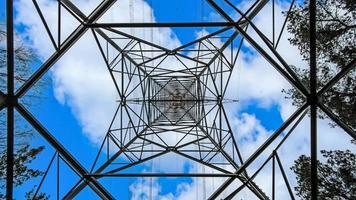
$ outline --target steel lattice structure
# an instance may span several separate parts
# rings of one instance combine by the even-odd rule
[[[67,191],[63,199],[72,199],[88,186],[103,199],[117,199],[111,193],[109,188],[105,188],[98,180],[103,177],[226,177],[228,178],[208,199],[232,199],[240,191],[246,187],[259,199],[270,199],[253,180],[266,163],[273,162],[273,168],[278,165],[291,198],[295,198],[277,151],[310,109],[311,127],[310,131],[311,141],[311,182],[313,199],[317,199],[317,129],[317,107],[324,112],[353,138],[356,138],[355,132],[338,118],[320,99],[323,94],[350,71],[355,68],[355,60],[345,67],[319,91],[316,86],[316,49],[315,38],[316,1],[310,0],[310,88],[305,87],[297,75],[276,49],[284,27],[272,42],[251,21],[267,4],[270,0],[258,0],[244,13],[228,0],[222,1],[240,16],[237,21],[222,8],[221,4],[213,0],[205,0],[226,20],[221,22],[109,23],[97,23],[98,19],[115,3],[121,3],[114,0],[105,0],[89,15],[84,14],[75,4],[68,0],[58,0],[59,6],[67,11],[81,23],[65,40],[56,40],[51,33],[41,10],[36,1],[33,2],[56,51],[18,90],[14,90],[14,51],[13,0],[7,0],[7,82],[7,94],[1,93],[0,109],[7,109],[7,186],[7,197],[12,200],[13,192],[14,118],[14,109],[22,115],[56,151],[54,157],[58,155],[80,177],[80,181]],[[92,31],[95,41],[113,81],[118,94],[117,109],[91,170],[87,170],[18,100],[88,31]],[[241,47],[244,40],[260,53],[279,73],[308,100],[300,107],[247,159],[243,160],[223,104],[235,101],[223,98]],[[170,49],[119,30],[121,28],[157,28],[159,27],[220,27],[217,31],[210,33],[184,45]],[[166,154],[176,154],[218,171],[218,173],[128,173],[125,170]],[[289,127],[279,144],[274,147],[268,158],[254,174],[247,174],[246,169]],[[242,183],[226,196],[220,196],[236,179]],[[247,27],[253,29],[257,36],[252,36],[247,33]],[[104,163],[98,160],[101,154],[106,154],[107,158]],[[273,184],[272,199],[274,199],[275,186]],[[255,37],[264,43],[262,46]],[[118,164],[117,160],[126,160]],[[177,137],[172,140],[172,133]]]

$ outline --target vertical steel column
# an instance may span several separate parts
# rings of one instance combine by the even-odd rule
[[[6,183],[6,199],[13,199],[13,179],[14,147],[14,99],[14,47],[13,24],[13,0],[6,0],[6,8],[7,30],[7,94],[6,102],[7,106],[7,150]]]
[[[309,29],[310,39],[310,95],[309,97],[311,114],[310,115],[311,121],[310,121],[311,153],[310,177],[311,185],[311,200],[317,200],[318,186],[317,163],[317,90],[317,73],[316,66],[317,68],[316,57],[316,0],[310,0],[309,5],[309,19],[310,31]]]

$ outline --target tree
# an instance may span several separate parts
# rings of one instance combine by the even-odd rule
[[[352,0],[317,0],[317,63],[318,89],[320,89],[343,68],[350,63],[356,58],[356,2]],[[344,151],[338,150],[328,151],[322,150],[320,155],[327,160],[324,162],[318,161],[318,195],[320,199],[356,199],[356,155],[349,150]],[[323,95],[322,102],[345,123],[356,131],[356,70],[350,72]],[[287,27],[292,36],[289,40],[291,44],[296,45],[299,49],[301,54],[306,61],[309,61],[309,12],[308,7],[310,1],[306,0],[303,4],[295,6],[289,14],[289,19]],[[298,196],[304,199],[310,199],[310,183],[310,157],[302,154],[295,162],[291,169],[296,174],[298,186],[295,188]],[[288,98],[292,99],[295,105],[302,105],[305,101],[295,88],[284,91]],[[309,87],[309,70],[292,66],[299,76],[306,87]],[[319,113],[320,119],[326,116]]]
[[[32,178],[37,177],[43,175],[43,172],[39,170],[33,169],[28,166],[44,148],[43,146],[36,148],[32,148],[27,144],[25,145],[21,145],[16,151],[14,157],[14,186],[19,186]],[[2,180],[6,180],[6,151],[2,151],[0,154],[0,176]],[[41,193],[36,196],[36,199],[40,199],[44,200],[49,198],[43,193]],[[34,188],[32,190],[26,193],[26,199],[32,199],[33,193]],[[4,181],[0,181],[0,189],[5,189]],[[0,199],[4,199],[6,194],[0,194]]]
[[[15,136],[16,140],[14,158],[14,186],[19,186],[31,179],[43,175],[42,171],[29,167],[30,163],[44,150],[44,146],[35,147],[31,147],[29,143],[34,133],[32,129],[25,123],[21,123],[20,116],[15,115]],[[21,40],[17,39],[15,43],[15,85],[19,85],[26,81],[31,73],[30,64],[36,60],[36,55],[30,47],[24,44]],[[6,172],[6,120],[4,115],[1,115],[0,120],[0,199],[4,199],[5,195],[3,192],[5,188]],[[6,39],[6,33],[3,26],[0,26],[0,89],[2,92],[6,92],[6,52],[7,52],[5,43]],[[22,102],[26,105],[30,105],[36,101],[40,97],[43,83],[38,84],[27,98]],[[48,195],[44,193],[39,193],[35,198],[43,200],[48,199]],[[25,199],[32,199],[34,189],[26,193]]]
[[[322,156],[326,159],[326,163],[318,162],[318,195],[319,199],[332,200],[338,199],[339,200],[352,200],[356,199],[356,155],[349,150],[343,151],[339,150],[329,151],[321,151]],[[293,167],[291,167],[292,171],[296,174],[298,186],[295,188],[298,196],[304,199],[311,199],[310,188],[310,157],[303,155],[302,154],[295,162]]]
[[[339,71],[356,58],[356,4],[354,0],[317,0],[317,52],[318,86],[319,90]],[[323,101],[327,107],[331,109],[340,119],[354,130],[356,130],[356,70],[354,69],[343,78],[323,95]],[[306,61],[309,61],[309,12],[308,7],[309,1],[307,0],[301,5],[296,5],[289,14],[287,29],[293,35],[289,40],[292,45],[296,45],[299,49],[301,54]],[[295,105],[300,105],[305,102],[302,95],[295,89],[290,89],[286,91],[287,97],[291,99]],[[292,65],[292,67],[300,77],[305,86],[308,87],[309,83],[309,69],[301,69]],[[319,117],[326,117],[320,113]]]

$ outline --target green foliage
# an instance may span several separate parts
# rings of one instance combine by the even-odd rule
[[[318,162],[318,195],[319,199],[332,200],[336,199],[345,200],[352,200],[356,199],[356,155],[349,150],[343,151],[339,150],[329,151],[321,151],[322,156],[326,159],[326,163]],[[291,167],[292,171],[296,174],[298,186],[295,188],[298,196],[304,199],[310,199],[310,157],[303,155],[302,154],[295,162],[293,167]]]
[[[31,74],[31,69],[30,65],[38,59],[33,49],[24,43],[19,37],[15,37],[15,58],[14,56],[15,64],[15,84],[17,88],[24,83],[28,78]],[[0,25],[0,89],[4,94],[7,90],[6,84],[7,79],[6,62],[6,53],[7,51],[5,41],[6,43],[6,36],[5,27]],[[33,134],[33,130],[26,124],[21,122],[21,118],[15,113],[15,121],[19,123],[15,123],[15,128],[16,146],[26,145],[31,138]],[[26,98],[22,98],[21,102],[27,106],[35,104],[41,96],[41,92],[43,89],[43,82],[42,82],[34,87],[30,94],[26,94]],[[3,151],[6,146],[6,119],[3,115],[0,119],[0,151]]]
[[[14,185],[17,186],[21,185],[32,177],[36,177],[42,175],[42,171],[32,169],[27,166],[29,164],[33,161],[36,157],[44,148],[45,147],[32,148],[31,149],[29,145],[24,145],[17,150],[14,156],[14,173],[18,176],[14,180]],[[2,153],[0,158],[1,168],[0,176],[5,178],[6,174],[6,168],[3,166],[6,166],[6,153]],[[3,185],[0,186],[1,188]]]
[[[14,186],[20,186],[31,179],[38,177],[43,175],[43,172],[39,170],[31,168],[30,165],[35,158],[44,150],[44,146],[40,146],[36,148],[29,147],[29,143],[21,146],[17,146],[14,156]],[[2,193],[6,188],[5,183],[6,177],[7,155],[5,150],[0,152],[0,199],[5,199],[5,194]],[[46,200],[50,197],[44,193],[37,193],[35,200]],[[28,199],[33,199],[34,191],[35,187],[31,191],[27,192],[25,198]]]
[[[37,193],[35,198],[34,196],[35,194],[35,188],[33,188],[33,189],[26,193],[25,198],[25,199],[30,200],[48,200],[50,199],[48,194],[47,196],[46,194],[41,192],[42,193]]]
[[[317,0],[317,63],[318,89],[320,89],[342,69],[350,63],[356,58],[356,2],[353,0]],[[319,191],[318,195],[319,199],[331,200],[334,199],[356,199],[356,155],[349,150],[344,151],[338,150],[329,151],[323,150],[321,153],[326,162],[318,161],[318,187]],[[345,123],[350,126],[353,130],[356,130],[356,70],[354,69],[326,92],[321,99],[323,103]],[[291,44],[297,46],[301,54],[306,61],[309,61],[309,11],[308,9],[309,1],[307,0],[302,4],[298,5],[293,8],[289,14],[290,16],[287,27],[292,36],[289,40]],[[310,157],[302,154],[295,162],[291,169],[296,175],[298,186],[295,188],[298,196],[304,199],[310,199]],[[301,105],[306,101],[301,94],[295,89],[285,90],[286,97],[293,100],[294,105]],[[291,66],[294,71],[299,75],[304,85],[309,89],[309,69],[302,69],[295,66]],[[326,115],[320,114],[319,117],[323,118]]]
[[[14,186],[19,186],[21,185],[32,178],[34,178],[43,175],[42,171],[30,168],[29,166],[36,157],[42,150],[43,152],[44,147],[42,146],[36,148],[32,148],[28,145],[24,145],[24,146],[19,147],[14,156],[14,171],[15,177],[14,182]],[[2,151],[0,154],[0,189],[3,190],[7,187],[5,185],[6,175],[6,160],[7,158],[6,151]],[[6,194],[0,194],[0,198],[4,198]],[[41,194],[37,197],[43,196],[47,196],[44,194]],[[32,192],[30,191],[29,195]],[[40,199],[44,199],[43,197]]]
[[[352,0],[317,0],[317,52],[318,86],[319,90],[339,71],[356,58],[356,3]],[[354,69],[324,94],[322,101],[345,123],[356,131],[356,70]],[[309,59],[309,12],[308,7],[309,1],[305,1],[302,5],[297,5],[291,10],[287,28],[292,36],[289,40],[291,44],[297,46],[301,54],[307,62]],[[303,96],[295,89],[291,89],[283,92],[285,92],[288,98],[292,99],[295,105],[301,105],[304,101]],[[306,88],[309,84],[309,70],[291,66],[299,75]]]

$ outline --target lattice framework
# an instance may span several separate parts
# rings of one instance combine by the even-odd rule
[[[310,88],[306,87],[277,50],[278,43],[283,30],[271,40],[255,26],[252,20],[267,4],[269,0],[258,0],[244,13],[228,0],[222,1],[240,16],[236,22],[215,0],[206,0],[225,20],[224,22],[205,22],[191,23],[187,22],[169,23],[97,23],[98,19],[117,1],[113,0],[104,0],[88,17],[69,0],[58,0],[59,7],[66,10],[81,23],[65,40],[53,38],[42,12],[36,1],[33,2],[56,51],[18,90],[14,90],[14,54],[13,1],[7,0],[7,60],[7,94],[0,92],[0,109],[7,109],[8,136],[7,197],[12,199],[13,187],[14,113],[15,109],[57,150],[49,165],[51,165],[55,156],[59,157],[80,177],[80,181],[67,192],[64,198],[73,198],[87,185],[103,199],[116,199],[110,193],[98,180],[103,177],[147,176],[204,177],[229,177],[208,199],[219,199],[221,194],[236,178],[243,183],[223,198],[231,199],[246,186],[260,199],[270,198],[252,181],[267,162],[273,162],[273,169],[278,165],[291,198],[294,197],[277,150],[300,122],[310,109],[311,127],[311,167],[312,197],[316,199],[317,182],[316,159],[317,152],[316,145],[317,107],[321,110],[352,137],[356,138],[355,132],[338,118],[320,99],[323,94],[355,67],[355,59],[318,91],[316,85],[315,13],[316,8],[315,1],[310,1]],[[115,85],[118,95],[118,106],[115,115],[101,146],[98,156],[107,148],[108,159],[103,163],[95,161],[91,170],[85,169],[73,155],[18,101],[87,31],[91,31]],[[224,98],[229,80],[244,39],[262,55],[281,75],[308,100],[300,107],[246,160],[242,159],[223,104],[231,101]],[[121,31],[120,28],[175,27],[214,27],[223,28],[174,49],[169,49]],[[209,174],[149,173],[138,174],[121,172],[134,166],[169,153],[173,153],[214,169],[220,173]],[[290,126],[282,141],[273,150],[268,158],[254,174],[248,175],[245,170]],[[256,32],[257,36],[252,36],[246,32],[247,26]],[[178,140],[167,142],[172,133],[179,136]],[[127,161],[113,167],[112,163],[118,159]],[[240,44],[238,48],[233,46],[234,41]],[[221,40],[223,44],[218,44],[213,40]],[[276,191],[273,186],[272,196]],[[177,68],[170,68],[172,64]]]

